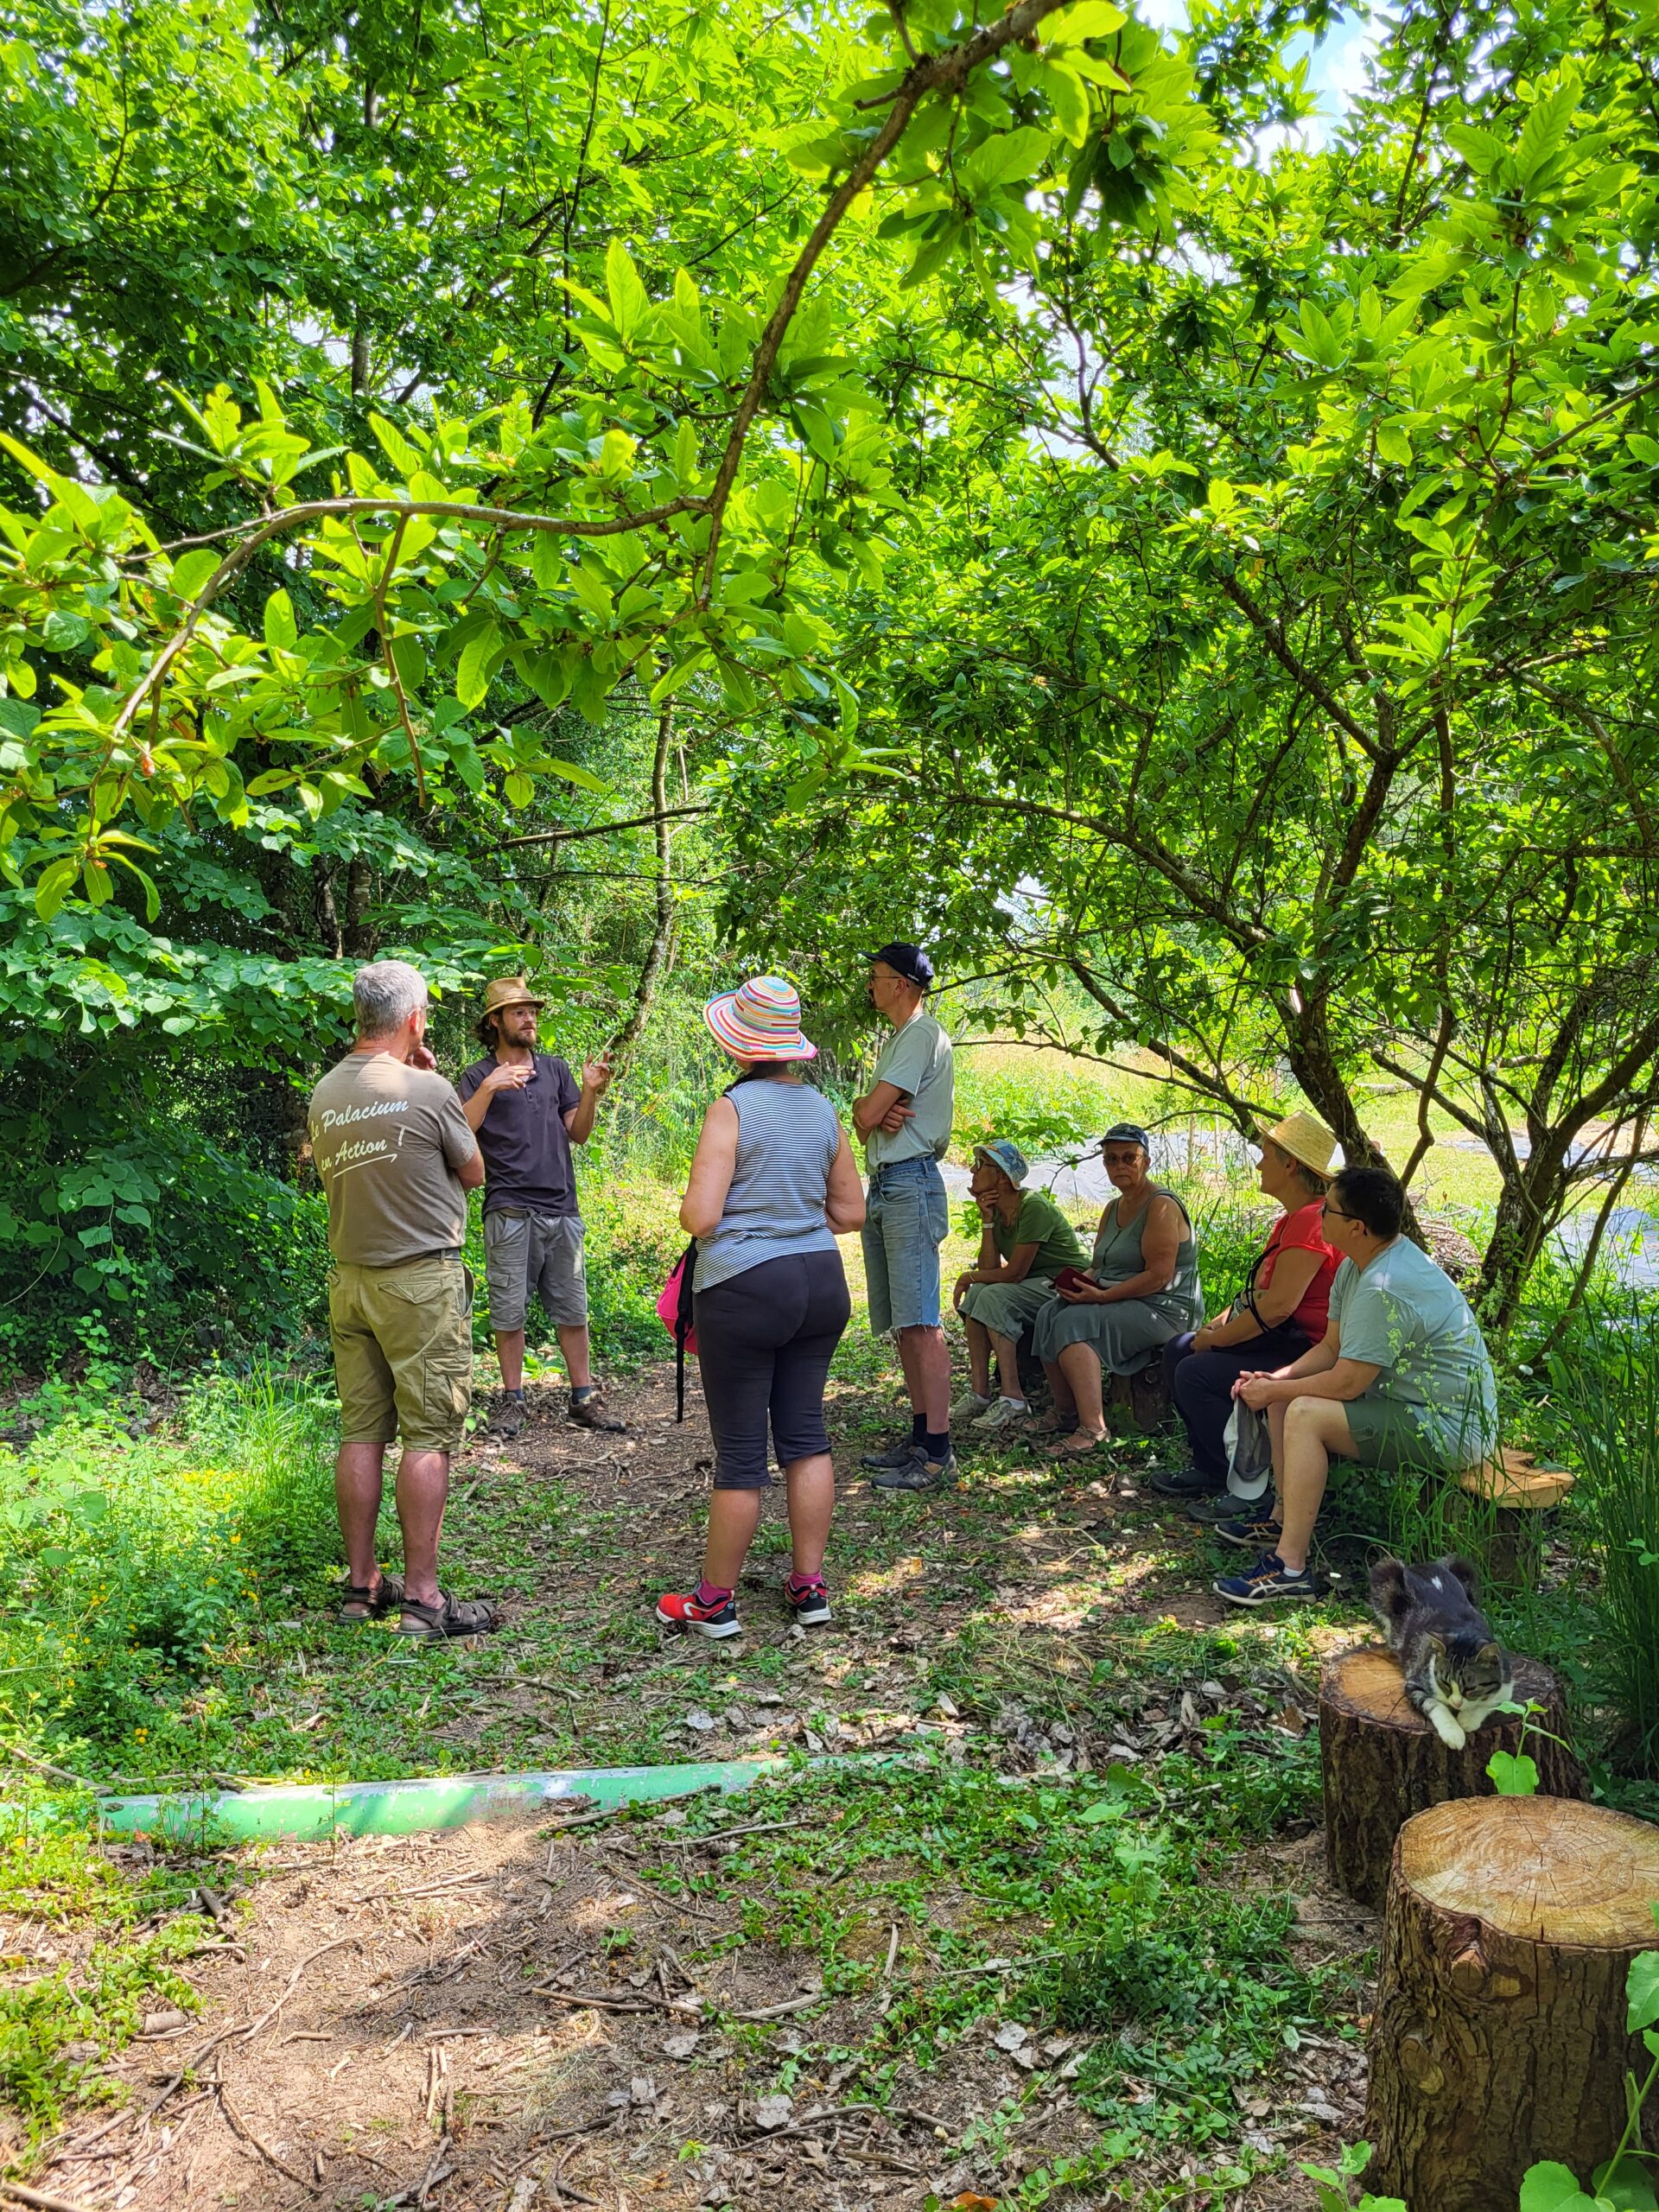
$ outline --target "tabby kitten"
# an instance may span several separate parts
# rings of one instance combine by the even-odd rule
[[[1475,1604],[1476,1573],[1467,1560],[1448,1556],[1423,1567],[1386,1557],[1372,1567],[1370,1585],[1371,1605],[1404,1669],[1407,1700],[1450,1748],[1460,1749],[1513,1694],[1512,1665]]]

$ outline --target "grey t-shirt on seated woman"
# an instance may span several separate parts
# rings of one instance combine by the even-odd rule
[[[700,1241],[693,1289],[700,1293],[772,1259],[838,1248],[825,1218],[828,1180],[842,1135],[835,1111],[823,1095],[805,1084],[772,1077],[741,1082],[728,1094],[738,1115],[740,1127],[734,1169],[718,1228]]]

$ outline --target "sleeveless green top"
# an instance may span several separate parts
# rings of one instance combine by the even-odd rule
[[[1177,1249],[1175,1275],[1166,1289],[1145,1297],[1146,1306],[1180,1330],[1195,1325],[1203,1308],[1196,1254],[1196,1241],[1187,1208],[1176,1194],[1154,1185],[1152,1197],[1170,1197],[1179,1208],[1185,1232]],[[1153,1205],[1151,1199],[1129,1224],[1119,1226],[1116,1216],[1121,1199],[1115,1198],[1103,1217],[1095,1241],[1090,1271],[1103,1286],[1127,1281],[1144,1269],[1141,1236]]]

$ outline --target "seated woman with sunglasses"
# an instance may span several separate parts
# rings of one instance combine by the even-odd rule
[[[1108,1130],[1101,1143],[1101,1160],[1117,1194],[1101,1216],[1089,1270],[1081,1275],[1068,1268],[1055,1278],[1055,1298],[1039,1313],[1033,1329],[1034,1348],[1050,1382],[1056,1414],[1039,1428],[1065,1431],[1051,1452],[1058,1459],[1091,1452],[1105,1439],[1104,1375],[1135,1376],[1155,1360],[1171,1338],[1203,1323],[1204,1314],[1192,1222],[1180,1199],[1151,1181],[1149,1138],[1143,1128],[1121,1122]]]
[[[1332,1288],[1328,1332],[1309,1352],[1275,1372],[1245,1373],[1234,1384],[1235,1395],[1269,1415],[1276,1498],[1270,1508],[1250,1506],[1215,1528],[1218,1536],[1261,1554],[1246,1573],[1217,1580],[1215,1592],[1230,1602],[1248,1607],[1319,1595],[1306,1558],[1333,1457],[1374,1467],[1440,1475],[1478,1464],[1496,1447],[1497,1427],[1497,1393],[1491,1360],[1475,1316],[1456,1284],[1402,1231],[1407,1203],[1400,1181],[1384,1168],[1346,1167],[1335,1179],[1323,1206],[1325,1237],[1344,1255]]]
[[[1152,1486],[1166,1496],[1216,1501],[1214,1518],[1235,1510],[1222,1496],[1229,1477],[1224,1433],[1231,1413],[1234,1382],[1243,1371],[1280,1368],[1300,1357],[1326,1334],[1330,1290],[1342,1255],[1324,1241],[1320,1211],[1337,1144],[1333,1135],[1313,1116],[1299,1112],[1260,1134],[1259,1186],[1284,1210],[1252,1267],[1246,1287],[1225,1311],[1195,1332],[1184,1332],[1166,1345],[1162,1357],[1171,1396],[1186,1430],[1190,1451],[1185,1465],[1153,1474]]]

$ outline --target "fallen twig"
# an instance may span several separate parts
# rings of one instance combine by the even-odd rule
[[[257,2136],[235,2108],[222,2082],[217,2086],[219,2104],[233,2133],[275,2169],[308,2193],[315,2193],[315,2183],[289,2165]]]
[[[11,2181],[0,2179],[0,2196],[8,2196],[39,2212],[84,2212],[84,2209],[68,2200],[29,2188]]]
[[[85,1777],[40,1757],[7,1740],[0,1745],[0,1751],[16,1758],[39,1770],[71,1784],[77,1788],[99,1796],[111,1794],[105,1786],[91,1782]]]
[[[342,1945],[359,1941],[359,1934],[355,1931],[327,1942],[307,1955],[294,1969],[288,1982],[276,1999],[248,2028],[234,2031],[249,2039],[262,2031],[278,2012],[296,1987],[304,1973],[315,1960]]]

